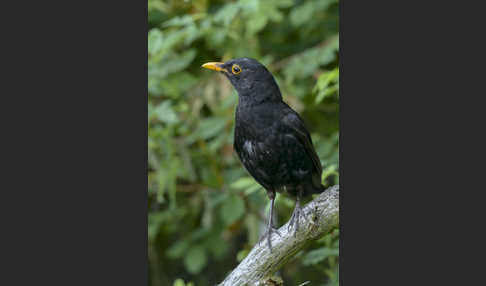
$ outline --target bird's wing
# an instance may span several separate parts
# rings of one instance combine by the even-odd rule
[[[303,121],[298,114],[287,105],[286,113],[285,111],[282,121],[289,129],[292,133],[305,147],[306,153],[311,159],[316,170],[319,175],[319,180],[322,173],[322,168],[320,160],[313,146],[311,137],[308,132],[304,125]]]
[[[265,189],[269,190],[273,188],[272,172],[272,168],[276,168],[277,164],[270,164],[276,160],[275,156],[266,143],[258,140],[245,138],[241,133],[240,135],[241,130],[239,128],[235,128],[234,148],[240,160],[246,169],[255,180],[262,185]]]
[[[268,171],[265,167],[261,166],[263,159],[268,153],[266,154],[258,147],[256,145],[251,147],[241,149],[237,146],[240,144],[235,144],[234,146],[240,160],[245,168],[255,180],[263,186],[267,191],[272,189],[272,182],[271,177],[268,173]],[[254,152],[249,152],[247,148],[252,148]]]

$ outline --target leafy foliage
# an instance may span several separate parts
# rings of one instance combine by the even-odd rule
[[[148,24],[148,126],[148,173],[149,210],[148,219],[150,284],[154,286],[164,285],[213,285],[220,282],[248,253],[251,248],[258,240],[269,206],[265,191],[247,173],[233,152],[234,112],[238,95],[221,75],[200,68],[201,64],[210,61],[222,61],[243,56],[256,58],[267,66],[274,75],[281,89],[285,101],[303,116],[324,167],[323,178],[325,185],[337,184],[339,180],[338,165],[339,112],[338,25],[338,4],[336,0],[252,0],[218,1],[201,0],[187,1],[165,0],[148,0]],[[313,243],[283,267],[280,273],[285,285],[298,285],[310,280],[312,285],[337,285],[338,230]],[[289,219],[294,203],[288,196],[279,194],[275,203],[279,225]]]

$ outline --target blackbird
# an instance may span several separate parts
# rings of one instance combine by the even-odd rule
[[[284,190],[297,200],[289,224],[289,230],[294,226],[294,236],[299,226],[299,218],[303,215],[300,203],[301,197],[323,192],[324,188],[321,182],[322,166],[313,146],[311,138],[300,116],[282,100],[281,92],[272,74],[257,60],[249,58],[239,58],[224,62],[211,62],[203,64],[202,67],[220,72],[226,76],[238,93],[238,103],[236,108],[235,119],[234,148],[240,160],[246,169],[257,182],[264,187],[271,202],[267,229],[262,238],[267,237],[268,245],[271,252],[271,233],[275,232],[280,235],[277,229],[273,227],[273,209],[276,193]]]

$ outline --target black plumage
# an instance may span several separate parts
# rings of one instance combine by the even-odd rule
[[[299,219],[301,215],[300,197],[324,191],[321,181],[322,166],[313,146],[311,138],[300,116],[283,101],[280,90],[272,74],[258,61],[248,58],[240,58],[228,61],[224,63],[214,62],[204,64],[203,67],[221,72],[229,79],[238,94],[238,104],[236,109],[235,120],[234,148],[245,168],[266,190],[271,203],[267,233],[262,237],[266,237],[271,250],[271,232],[278,232],[273,226],[272,222],[275,193],[286,190],[290,195],[296,197],[296,203],[289,226],[298,229]]]

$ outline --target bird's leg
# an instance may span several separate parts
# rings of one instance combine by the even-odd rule
[[[267,229],[264,233],[260,239],[260,241],[267,237],[267,241],[270,252],[272,252],[271,243],[271,236],[272,232],[274,232],[281,236],[280,232],[275,228],[273,226],[273,209],[275,198],[275,192],[271,191],[267,193],[271,201]]]
[[[294,228],[294,237],[299,227],[300,205],[300,191],[299,191],[296,199],[296,203],[292,214],[290,220],[288,227],[288,231],[290,231],[291,228]],[[295,228],[294,226],[295,224]]]
[[[296,203],[292,214],[290,220],[288,227],[289,232],[291,228],[294,228],[294,238],[296,235],[297,230],[298,232],[299,226],[299,221],[301,216],[305,219],[300,202],[302,195],[302,188],[298,186],[298,190],[296,199]]]

